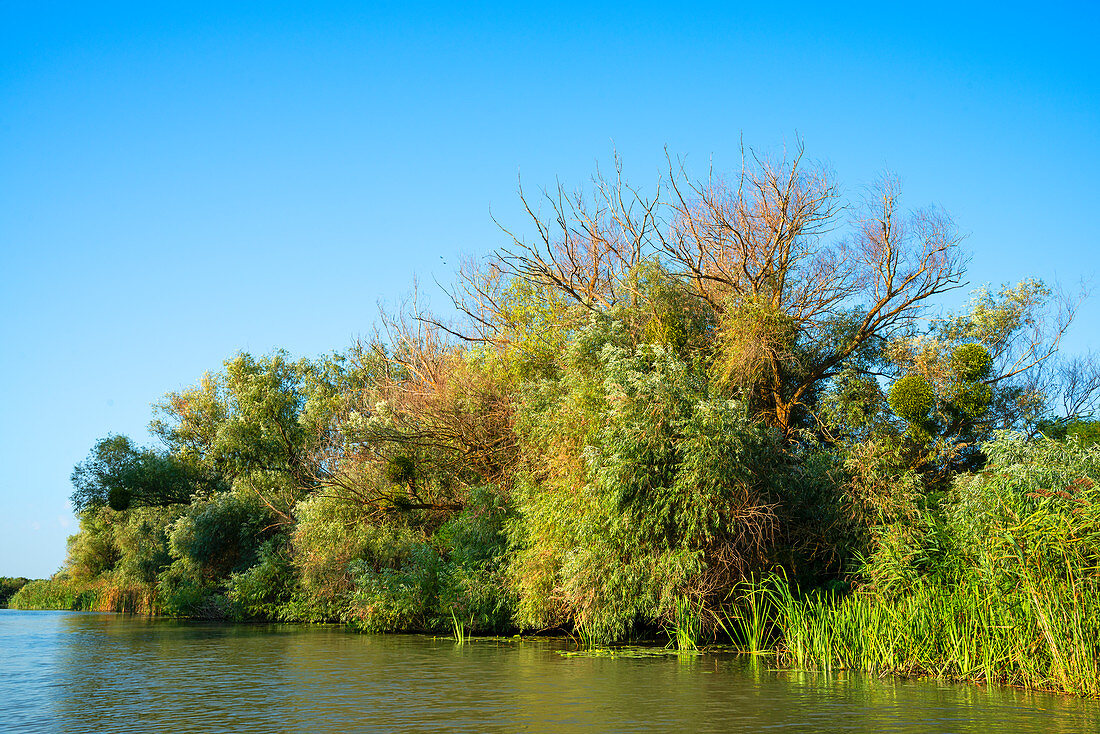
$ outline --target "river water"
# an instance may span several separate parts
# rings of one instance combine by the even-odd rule
[[[452,640],[408,635],[363,636],[335,627],[195,623],[107,614],[0,610],[0,731],[27,732],[499,732],[731,732],[771,730],[789,732],[1100,732],[1100,709],[1096,702],[1003,689],[858,676],[781,672],[734,655],[615,657],[569,656],[569,641],[544,639],[474,640],[458,647]]]

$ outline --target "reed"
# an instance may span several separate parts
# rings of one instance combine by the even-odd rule
[[[665,631],[671,637],[666,647],[673,647],[681,651],[693,651],[698,649],[698,645],[703,633],[703,625],[700,607],[687,597],[679,597],[676,602],[673,625]]]
[[[49,579],[31,581],[21,588],[9,601],[9,606],[14,609],[45,609],[83,611],[92,610],[98,605],[99,589],[87,584],[79,584],[67,579],[53,578]]]
[[[754,654],[759,654],[768,651],[768,642],[774,635],[774,629],[777,618],[776,609],[778,598],[776,591],[777,578],[760,583],[753,581],[740,584],[729,594],[733,604],[722,609],[719,625],[742,651]]]
[[[456,645],[463,645],[469,640],[469,636],[466,624],[464,620],[459,620],[452,610],[451,614],[452,624],[452,635],[455,641]]]
[[[10,607],[18,609],[38,609],[84,611],[97,611],[152,615],[157,614],[159,610],[154,587],[140,585],[125,585],[103,580],[96,582],[81,582],[63,578],[30,581],[9,600]]]
[[[1100,697],[1100,591],[1094,583],[1088,587],[1056,583],[1057,579],[1033,579],[1033,587],[999,588],[964,583],[951,587],[926,583],[890,600],[867,594],[852,594],[841,598],[825,592],[813,592],[799,596],[790,586],[776,585],[776,650],[780,664],[795,668],[827,671],[852,670],[1003,684]]]

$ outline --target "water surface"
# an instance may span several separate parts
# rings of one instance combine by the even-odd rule
[[[736,656],[615,658],[562,656],[570,644],[561,640],[477,640],[459,647],[450,640],[408,635],[362,636],[340,628],[291,625],[236,625],[160,620],[109,614],[0,610],[0,730],[24,732],[529,732],[787,731],[800,732],[1100,732],[1100,709],[1096,702],[997,688],[861,676],[779,672]]]

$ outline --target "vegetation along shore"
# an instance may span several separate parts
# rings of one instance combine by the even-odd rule
[[[950,216],[935,207],[908,209],[890,176],[849,201],[827,170],[796,150],[785,157],[746,156],[748,165],[728,178],[693,179],[673,160],[652,197],[624,184],[617,168],[584,192],[521,196],[529,221],[497,252],[459,268],[444,317],[416,301],[381,316],[376,336],[317,359],[241,354],[156,406],[150,429],[160,443],[146,448],[119,434],[100,439],[72,474],[80,531],[70,538],[68,562],[52,579],[27,583],[9,600],[12,607],[111,610],[205,618],[340,622],[365,631],[440,631],[457,634],[558,630],[592,646],[655,638],[687,650],[718,642],[776,656],[777,664],[798,668],[931,675],[1100,696],[1100,424],[1090,419],[1100,394],[1097,363],[1059,353],[1078,301],[1032,279],[966,294],[964,242]]]

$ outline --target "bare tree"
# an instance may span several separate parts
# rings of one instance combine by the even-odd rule
[[[668,158],[668,171],[651,197],[625,184],[617,156],[613,178],[596,177],[591,203],[579,194],[567,195],[561,186],[543,196],[551,214],[544,218],[521,190],[519,198],[532,223],[534,236],[527,239],[506,229],[510,242],[484,263],[465,265],[451,294],[458,309],[468,317],[467,328],[450,330],[463,338],[506,344],[514,330],[506,304],[508,287],[518,280],[546,290],[581,312],[605,312],[636,297],[630,275],[642,262],[654,262],[682,283],[715,313],[727,336],[720,359],[730,379],[751,395],[759,416],[785,433],[794,428],[794,413],[812,397],[816,386],[875,344],[910,327],[931,297],[961,286],[966,262],[959,247],[961,238],[949,216],[934,207],[905,214],[900,209],[897,181],[884,176],[861,207],[852,209],[842,198],[829,170],[807,162],[800,142],[791,155],[773,159],[748,152],[737,177],[730,182],[712,175],[699,182],[688,177],[682,163]]]
[[[1057,368],[1060,398],[1063,415],[1070,418],[1092,417],[1100,408],[1100,360],[1094,352],[1083,356],[1074,357],[1060,363]]]
[[[962,239],[947,214],[931,208],[902,215],[896,180],[884,176],[861,207],[852,213],[850,235],[830,241],[825,238],[840,226],[839,215],[844,209],[830,175],[823,167],[805,164],[801,145],[792,157],[774,161],[753,156],[753,166],[744,166],[735,189],[723,183],[691,184],[676,168],[670,171],[671,189],[676,193],[674,226],[663,247],[668,263],[692,283],[701,297],[727,316],[727,368],[750,382],[761,418],[787,433],[793,426],[792,417],[821,381],[837,373],[859,350],[911,327],[930,297],[960,287],[966,264],[958,246]]]
[[[512,397],[508,387],[499,377],[466,362],[467,357],[449,334],[431,321],[420,309],[415,296],[395,313],[382,313],[383,332],[368,349],[355,350],[385,364],[371,389],[362,394],[353,419],[349,418],[323,449],[333,458],[315,463],[327,468],[322,484],[377,512],[412,509],[447,513],[463,509],[467,487],[478,482],[504,484],[517,456],[512,427]]]

